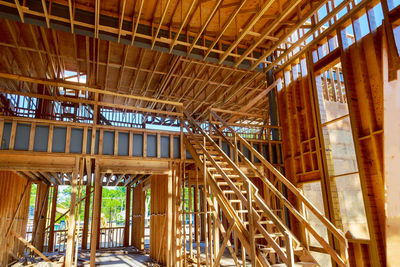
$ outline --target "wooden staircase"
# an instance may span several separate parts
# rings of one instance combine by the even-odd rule
[[[229,128],[235,138],[233,143],[227,139],[216,126],[212,125],[214,129],[234,151],[235,159],[231,159],[200,126],[197,122],[184,111],[187,123],[183,126],[187,129],[184,139],[185,145],[193,157],[197,166],[203,174],[205,186],[203,188],[208,205],[213,208],[213,200],[215,199],[228,221],[230,226],[224,234],[233,232],[240,241],[250,259],[253,266],[319,266],[308,250],[307,244],[303,244],[294,236],[278,214],[279,211],[271,209],[260,195],[257,188],[239,167],[239,159],[250,167],[255,174],[267,185],[269,190],[279,198],[287,209],[297,218],[302,221],[307,229],[315,238],[339,266],[347,266],[347,254],[343,257],[322,238],[314,229],[310,230],[311,226],[307,221],[282,194],[238,149],[236,145],[238,139],[253,149],[251,145]],[[318,218],[322,217],[324,224],[340,238],[341,244],[347,245],[343,234],[337,229],[302,196],[301,202],[307,202],[306,206],[312,207],[313,212],[319,213]],[[252,153],[257,152],[261,162],[285,180],[284,182],[291,185],[290,190],[295,189],[297,193],[301,194],[289,181],[256,151]],[[223,251],[228,241],[224,240],[220,253],[216,255],[214,265],[218,266]],[[239,265],[235,254],[230,251],[237,265]],[[217,114],[212,114],[225,123]]]

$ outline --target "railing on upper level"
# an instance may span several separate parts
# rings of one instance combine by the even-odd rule
[[[233,129],[234,129],[237,134],[246,139],[260,140],[271,141],[276,141],[280,140],[280,126],[270,125],[265,117],[260,115],[221,109],[214,108],[210,108],[211,111],[216,114],[220,114],[221,117],[225,116],[229,117],[232,122],[224,122],[227,124]],[[211,124],[223,126],[221,122],[215,119],[211,116],[209,118],[209,131],[212,131]],[[232,137],[235,135],[227,129],[221,128],[221,132],[228,137]]]
[[[104,90],[94,87],[90,87],[85,84],[65,81],[37,79],[25,76],[5,73],[0,73],[0,77],[20,82],[22,86],[29,84],[28,87],[35,91],[35,87],[30,84],[37,84],[36,92],[30,92],[12,91],[5,88],[0,88],[0,115],[12,116],[30,118],[39,118],[49,120],[82,123],[97,125],[106,125],[120,127],[125,127],[144,128],[144,124],[155,124],[179,127],[178,121],[182,116],[183,103],[178,102],[158,99],[149,97],[126,94]]]
[[[243,143],[274,176],[277,179],[286,186],[289,191],[294,194],[299,202],[309,209],[309,210],[326,228],[328,232],[332,235],[339,246],[336,250],[316,231],[308,221],[290,202],[270,181],[270,180],[261,173],[237,148],[233,143],[229,142],[230,146],[234,149],[239,157],[246,163],[271,191],[283,204],[292,215],[303,225],[322,247],[325,252],[329,254],[336,263],[340,266],[347,266],[348,262],[348,258],[347,251],[348,243],[346,238],[340,229],[336,228],[300,191],[268,161],[243,138],[239,135],[222,119],[212,111],[210,111],[211,116],[222,124],[224,128],[229,130],[234,135],[236,139]],[[212,125],[213,129],[222,136],[225,136],[216,125]]]

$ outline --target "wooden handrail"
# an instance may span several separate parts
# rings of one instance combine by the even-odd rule
[[[286,187],[292,191],[314,214],[328,227],[337,239],[345,241],[346,239],[343,233],[338,229],[321,213],[319,211],[292,183],[285,177],[270,163],[256,150],[243,138],[239,135],[237,135],[235,131],[226,124],[225,123],[225,127],[229,129],[231,132],[235,133],[240,140],[250,151],[254,153],[259,160],[283,183],[284,183]],[[224,121],[217,115],[211,111],[210,111],[214,117],[215,117],[223,123]]]
[[[215,196],[222,210],[226,213],[228,218],[230,218],[236,222],[235,225],[234,230],[243,244],[247,251],[250,249],[250,244],[248,238],[249,233],[242,223],[236,212],[233,209],[226,197],[213,179],[210,179],[211,175],[207,170],[207,175],[209,184],[213,191],[218,192]],[[184,141],[189,151],[193,156],[198,165],[202,165],[199,158],[196,154],[193,148],[189,142],[187,136],[183,135]],[[261,266],[268,266],[268,261],[267,263],[264,257],[259,257],[260,253],[257,250],[257,260]]]
[[[256,203],[260,204],[260,198],[258,194],[258,189],[250,180],[240,169],[237,165],[232,162],[232,161],[214,141],[198,124],[184,109],[183,111],[184,114],[193,126],[197,127],[203,135],[231,166],[239,175],[243,180],[244,183],[250,186],[254,193]],[[258,205],[268,217],[268,218],[272,220],[277,228],[283,233],[288,233],[288,229],[284,225],[266,205]],[[288,261],[288,257],[275,242],[272,238],[268,239],[268,233],[262,232],[261,232],[268,240],[275,249],[285,263]],[[229,183],[228,178],[223,171],[211,156],[206,149],[200,143],[196,141],[200,147],[213,164],[219,171],[227,182]],[[236,186],[232,183],[231,187],[235,192],[241,200],[246,207],[249,202],[244,197],[240,190],[236,190]],[[183,125],[187,128],[189,135],[194,135],[191,130],[187,125]],[[251,214],[256,213],[254,208],[251,207]],[[263,228],[259,225],[256,225],[260,228]]]
[[[300,191],[270,163],[256,150],[243,138],[239,135],[223,120],[216,114],[210,109],[210,114],[219,121],[230,131],[259,159],[262,164],[268,168],[268,170],[272,172],[299,200],[305,204],[309,209],[327,228],[339,241],[342,244],[344,244],[347,250],[347,240],[343,233],[338,229],[321,213],[319,211]],[[336,251],[333,256],[336,262],[341,265],[346,265],[345,260],[338,256]],[[312,232],[319,236],[315,231],[309,231]],[[319,242],[324,241],[323,239],[319,240],[316,238]],[[242,156],[246,159],[243,154],[239,151]],[[253,167],[257,170],[254,166]]]

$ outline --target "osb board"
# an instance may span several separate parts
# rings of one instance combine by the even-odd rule
[[[134,188],[133,187],[132,210],[132,245],[140,250],[144,250],[144,229],[145,209],[145,198],[146,194],[143,190],[143,183],[142,183]]]
[[[168,229],[168,221],[167,210],[168,198],[173,196],[168,194],[168,175],[152,175],[151,178],[151,185],[150,222],[150,257],[160,263],[166,264],[168,259],[167,256],[168,252],[167,248],[168,238],[171,238]]]
[[[5,241],[4,238],[20,201],[22,195],[28,182],[25,178],[23,178],[11,171],[0,171],[0,238],[1,246],[0,253],[0,264],[1,266],[5,265],[11,261],[14,260],[12,255],[19,257],[23,254],[24,245],[12,235],[9,233]],[[22,200],[21,205],[15,219],[11,229],[22,236],[25,237],[29,206],[30,193],[31,185],[29,184],[26,190],[27,190]]]
[[[370,228],[370,235],[372,240],[376,240],[377,248],[377,253],[375,249],[370,250],[379,257],[382,266],[386,266],[385,233],[385,211],[383,161],[383,92],[382,69],[382,37],[380,30],[365,37],[345,50],[343,66],[344,74],[348,81],[348,89],[350,110],[352,110],[351,118],[354,125],[354,131],[356,139],[355,146],[358,147],[358,156],[361,181],[364,187],[366,197],[365,202],[367,215],[372,224]]]

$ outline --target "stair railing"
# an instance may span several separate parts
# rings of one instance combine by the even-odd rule
[[[340,246],[340,255],[327,243],[323,237],[319,235],[315,229],[311,225],[303,216],[289,201],[255,166],[251,161],[249,161],[237,147],[237,142],[234,144],[210,121],[211,126],[225,141],[229,146],[233,148],[238,155],[257,175],[282,202],[285,206],[305,227],[339,266],[348,266],[348,258],[347,254],[348,242],[342,231],[334,226],[299,190],[253,147],[243,138],[238,134],[220,117],[211,110],[210,111],[210,115],[219,121],[224,128],[229,130],[233,136],[234,140],[238,140],[248,148],[269,171],[293,193],[301,203],[303,203],[339,242]]]
[[[292,247],[292,240],[296,240],[295,238],[281,221],[276,216],[265,203],[259,195],[257,188],[243,172],[225,153],[214,141],[200,126],[184,109],[183,111],[184,115],[193,129],[184,124],[184,126],[187,130],[189,135],[194,136],[195,132],[198,130],[205,139],[208,140],[230,166],[238,173],[246,188],[248,199],[246,199],[233,183],[229,184],[229,179],[227,176],[211,156],[207,150],[200,142],[196,141],[197,145],[203,150],[204,154],[214,166],[221,174],[238,197],[249,210],[249,225],[250,233],[249,231],[250,244],[252,245],[251,258],[255,259],[256,250],[255,252],[254,231],[252,235],[252,230],[254,230],[254,224],[267,241],[280,257],[283,262],[288,266],[294,266],[294,255]],[[286,253],[269,234],[262,225],[258,223],[259,216],[254,208],[249,202],[252,202],[252,195],[259,208],[260,208],[274,224],[280,232],[284,235],[285,239]]]

